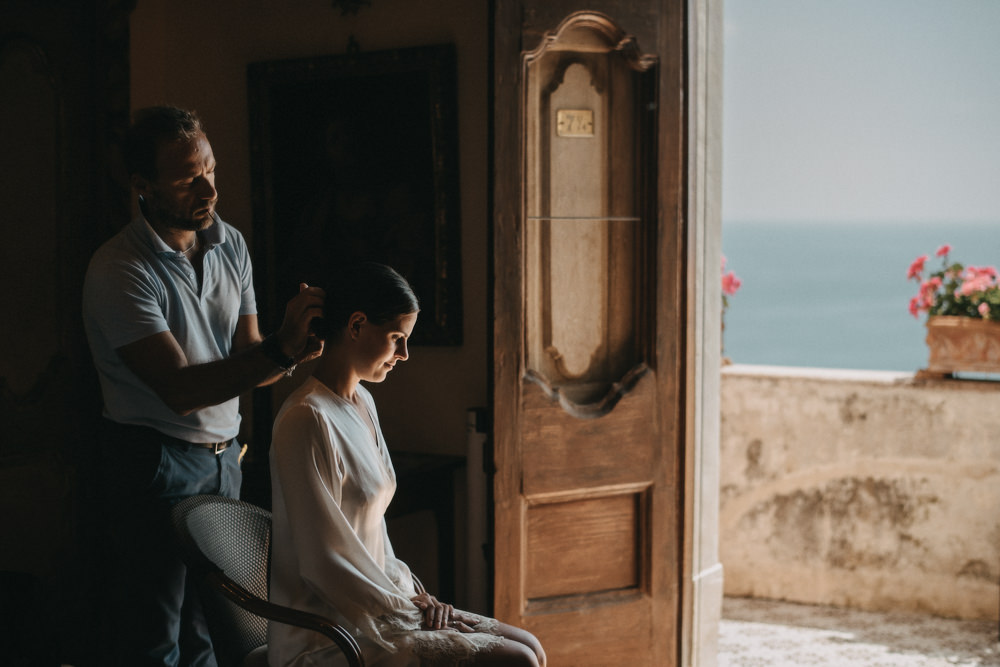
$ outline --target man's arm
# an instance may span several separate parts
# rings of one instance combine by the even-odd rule
[[[244,315],[239,318],[233,341],[233,353],[229,358],[192,366],[171,332],[161,332],[118,348],[117,352],[128,368],[153,389],[170,409],[181,415],[186,415],[197,409],[222,403],[256,387],[272,383],[285,374],[263,350],[256,315]],[[322,347],[309,332],[309,322],[321,313],[323,291],[318,288],[301,286],[299,293],[287,304],[284,322],[276,335],[280,351],[297,363],[307,361],[321,354]]]

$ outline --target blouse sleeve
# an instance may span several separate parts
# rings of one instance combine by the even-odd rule
[[[371,556],[356,534],[341,508],[345,469],[340,438],[326,417],[310,406],[300,405],[285,412],[275,424],[272,453],[288,520],[291,540],[296,553],[302,579],[321,599],[336,609],[365,635],[389,650],[395,650],[391,635],[398,632],[416,630],[420,625],[420,614],[395,576],[390,577]]]
[[[384,552],[385,566],[384,570],[396,587],[402,591],[407,595],[413,596],[417,595],[415,584],[411,571],[406,563],[395,557],[387,531],[385,520],[383,518],[382,527],[382,534],[385,547]]]

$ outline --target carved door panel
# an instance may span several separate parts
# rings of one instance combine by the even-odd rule
[[[669,78],[679,71],[680,38],[673,44],[663,34],[684,20],[654,3],[623,3],[608,13],[572,11],[574,3],[498,3],[496,26],[494,270],[494,430],[495,612],[499,618],[528,628],[539,636],[553,665],[672,665],[678,652],[681,516],[679,487],[681,301],[680,207],[675,204],[682,172],[678,139],[660,135],[679,133],[680,82]],[[626,21],[641,28],[649,46],[622,27]]]

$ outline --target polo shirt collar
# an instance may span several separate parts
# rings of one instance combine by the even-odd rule
[[[151,249],[158,254],[175,255],[179,253],[164,242],[162,238],[158,235],[144,216],[140,214],[136,219],[134,225],[138,234]],[[213,212],[213,224],[200,232],[200,239],[209,248],[226,243],[226,235],[225,230],[217,213]]]

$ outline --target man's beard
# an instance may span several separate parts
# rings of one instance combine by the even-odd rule
[[[171,229],[177,229],[189,231],[199,231],[205,229],[214,221],[214,217],[211,213],[204,217],[196,218],[180,215],[173,209],[162,205],[159,197],[153,196],[142,201],[141,206],[144,215],[150,220],[158,224]],[[214,213],[214,203],[212,208]]]

